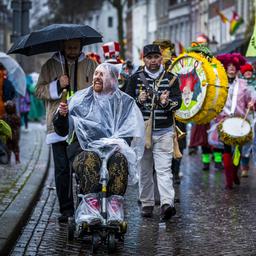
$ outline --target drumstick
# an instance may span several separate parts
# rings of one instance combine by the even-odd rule
[[[250,111],[250,108],[248,108],[246,112],[244,119],[243,117],[243,123],[242,121],[241,127],[243,127],[245,121]]]

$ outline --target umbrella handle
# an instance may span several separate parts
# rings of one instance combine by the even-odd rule
[[[65,74],[63,64],[62,63],[61,52],[59,50],[59,54],[60,62],[63,76]]]
[[[61,98],[61,102],[63,103],[67,103],[67,89],[64,89],[62,92]]]

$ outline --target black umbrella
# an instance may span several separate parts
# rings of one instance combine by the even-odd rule
[[[102,35],[95,30],[89,26],[85,25],[67,24],[52,24],[40,30],[32,32],[29,34],[21,37],[16,41],[8,52],[8,54],[17,53],[22,54],[28,56],[42,53],[58,51],[61,50],[62,42],[66,40],[76,39],[80,39],[82,46],[100,42],[102,42]]]

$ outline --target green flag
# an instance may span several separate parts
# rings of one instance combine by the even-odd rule
[[[256,55],[256,21],[255,19],[254,30],[254,31],[249,43],[248,48],[246,53],[246,57],[255,57]]]

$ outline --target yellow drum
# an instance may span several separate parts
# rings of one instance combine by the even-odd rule
[[[222,122],[218,125],[219,136],[221,141],[228,145],[233,145],[231,146],[239,145],[243,145],[252,140],[253,132],[252,134],[252,129],[250,123],[246,120],[240,117],[231,117],[227,118]]]
[[[180,109],[176,111],[176,119],[182,122],[194,122],[197,124],[204,124],[208,123],[222,111],[226,101],[228,93],[228,79],[225,70],[220,62],[215,57],[211,58],[206,58],[203,54],[194,52],[184,53],[178,56],[173,62],[170,70],[180,78],[180,88],[182,92],[182,104]]]

